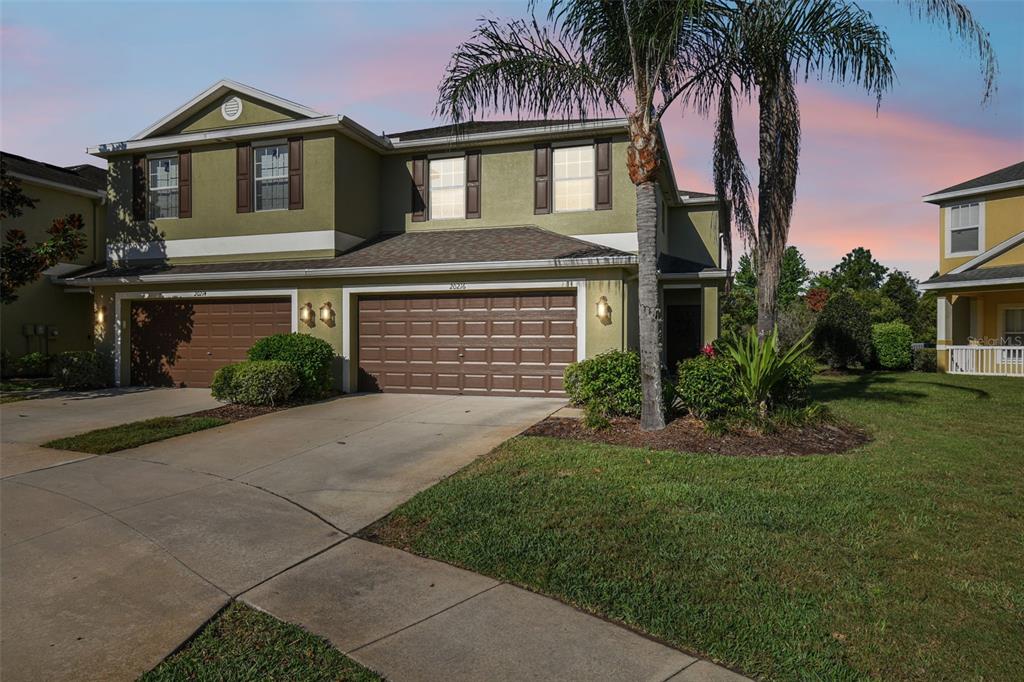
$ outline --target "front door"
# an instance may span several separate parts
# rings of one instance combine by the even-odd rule
[[[690,304],[671,304],[666,306],[666,360],[670,372],[675,373],[677,365],[681,360],[695,356],[699,353],[701,346],[701,306]]]

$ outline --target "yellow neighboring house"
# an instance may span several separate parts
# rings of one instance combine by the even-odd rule
[[[1024,161],[927,195],[922,200],[939,206],[940,255],[938,275],[923,283],[920,288],[937,292],[937,348],[939,369],[952,373],[1015,376],[1024,377]]]

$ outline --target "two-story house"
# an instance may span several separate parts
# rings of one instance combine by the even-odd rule
[[[1024,161],[944,189],[924,197],[924,201],[939,205],[939,274],[923,283],[920,288],[937,292],[937,349],[940,369],[954,373],[1024,376]]]
[[[637,342],[636,192],[626,173],[626,120],[480,122],[378,135],[343,115],[328,115],[235,82],[222,80],[130,139],[88,149],[108,162],[111,205],[107,265],[66,279],[69,285],[93,289],[97,321],[104,327],[96,345],[113,356],[118,384],[207,386],[217,367],[242,359],[252,340],[271,333],[297,331],[327,339],[339,355],[337,382],[343,390],[425,391],[530,395],[559,394],[565,365],[610,349],[633,348]],[[661,180],[664,221],[659,227],[668,361],[687,355],[718,335],[718,288],[723,285],[715,198],[678,190],[668,162]]]
[[[93,347],[93,301],[87,290],[66,287],[55,280],[68,273],[104,263],[106,258],[104,236],[106,225],[106,179],[104,170],[87,164],[63,167],[3,152],[2,159],[7,177],[19,184],[23,194],[35,202],[34,208],[24,208],[21,216],[10,216],[0,221],[0,234],[5,235],[9,230],[18,229],[25,233],[29,245],[45,241],[54,220],[73,214],[82,215],[86,249],[72,262],[60,263],[45,271],[39,279],[16,290],[17,300],[3,305],[0,346],[13,359],[31,352],[40,352],[48,355],[69,350],[87,350]]]

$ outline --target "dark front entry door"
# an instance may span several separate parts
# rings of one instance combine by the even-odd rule
[[[678,362],[686,358],[693,357],[699,353],[701,345],[701,305],[668,305],[666,311],[666,357],[669,370],[674,373]]]

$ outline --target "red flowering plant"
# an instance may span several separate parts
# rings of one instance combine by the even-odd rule
[[[716,357],[717,354],[713,344],[709,343],[702,347],[701,354],[707,357],[712,358]]]

